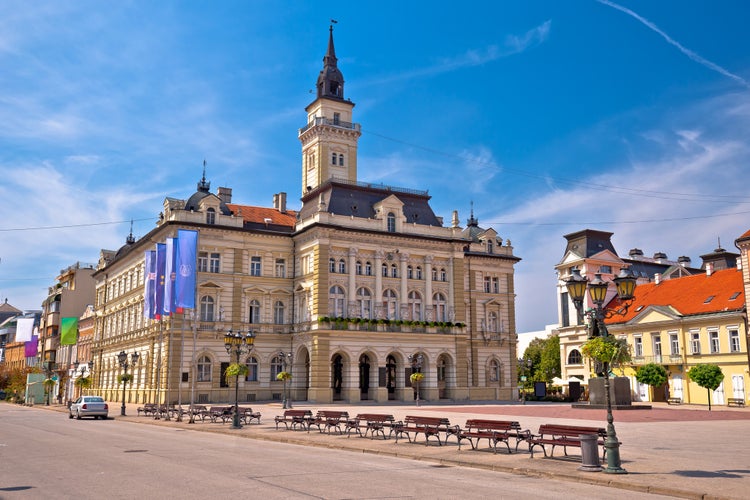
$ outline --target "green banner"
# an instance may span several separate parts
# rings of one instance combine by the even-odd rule
[[[72,318],[61,318],[61,328],[60,345],[75,345],[77,341],[78,327],[78,318]]]

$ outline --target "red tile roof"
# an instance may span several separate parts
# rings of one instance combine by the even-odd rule
[[[738,240],[742,240],[748,238],[750,238],[750,230],[749,230],[743,234],[743,235],[738,238]]]
[[[257,223],[262,224],[266,223],[266,219],[270,219],[269,224],[286,226],[290,227],[294,227],[296,220],[296,211],[288,210],[283,213],[276,209],[272,208],[261,207],[232,204],[226,204],[232,213],[243,218],[244,222],[249,223]]]
[[[670,306],[684,316],[742,310],[745,304],[745,296],[742,272],[736,269],[727,269],[713,272],[711,276],[702,274],[660,281],[660,284],[652,283],[638,285],[635,290],[634,299],[625,315],[616,315],[606,323],[623,323],[632,319],[648,306]],[[608,304],[607,309],[617,309],[620,305],[619,300],[615,299]]]

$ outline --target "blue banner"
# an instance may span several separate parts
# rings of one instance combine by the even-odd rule
[[[156,243],[156,283],[154,299],[155,308],[155,312],[154,316],[157,320],[161,319],[164,305],[164,296],[166,264],[166,244],[162,243]]]
[[[165,275],[164,296],[163,313],[168,316],[172,314],[175,310],[175,297],[174,288],[176,273],[175,274],[176,252],[176,238],[166,238],[166,254]]]
[[[197,250],[198,232],[193,230],[188,230],[178,229],[177,256],[175,267],[176,273],[175,283],[176,301],[176,308],[195,308],[196,280],[196,266]]]
[[[144,258],[144,318],[153,320],[155,311],[154,293],[156,278],[156,252],[152,250],[148,251],[145,251]]]

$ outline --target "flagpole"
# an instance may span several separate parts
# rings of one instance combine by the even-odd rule
[[[181,406],[182,398],[181,399],[182,391],[182,385],[181,387],[183,365],[184,361],[184,335],[185,317],[184,308],[183,310],[180,333],[180,355],[178,365],[178,400],[178,415],[176,420],[179,422],[182,422],[182,410]]]
[[[159,325],[158,350],[157,361],[156,394],[156,398],[157,410],[154,415],[154,419],[156,420],[160,419],[160,414],[158,410],[161,405],[161,401],[160,397],[161,389],[162,361],[162,344],[163,340],[162,325],[162,321],[158,320]]]
[[[167,412],[165,420],[171,420],[169,409],[170,401],[170,390],[171,386],[170,382],[171,376],[171,364],[172,342],[172,318],[171,313],[168,318],[169,322],[167,330],[167,355],[166,378],[166,388],[165,403]]]

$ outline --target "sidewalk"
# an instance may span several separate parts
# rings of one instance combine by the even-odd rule
[[[623,467],[629,474],[621,475],[579,471],[581,450],[571,448],[569,457],[564,457],[563,450],[555,449],[555,458],[544,458],[540,452],[532,459],[522,444],[517,453],[498,452],[495,456],[482,442],[480,450],[472,450],[468,444],[459,451],[455,439],[443,446],[431,443],[388,440],[321,434],[315,429],[311,432],[276,430],[273,417],[284,413],[280,404],[253,404],[251,408],[262,413],[261,424],[250,424],[235,430],[229,424],[198,422],[193,424],[136,415],[138,405],[127,404],[127,417],[120,417],[120,404],[110,402],[110,418],[136,423],[178,427],[198,431],[230,434],[249,438],[433,461],[443,465],[475,467],[519,474],[604,485],[629,490],[659,494],[682,498],[709,499],[745,499],[750,491],[750,465],[744,455],[750,446],[749,428],[750,409],[720,407],[709,412],[707,408],[687,405],[672,407],[655,403],[652,410],[623,410],[614,412],[614,422],[621,445],[620,452]],[[542,423],[555,423],[607,427],[605,410],[574,409],[568,404],[531,403],[527,404],[423,405],[419,407],[402,405],[351,405],[347,404],[321,405],[295,402],[295,409],[348,411],[351,417],[359,413],[390,413],[398,420],[407,415],[418,415],[448,417],[452,424],[463,425],[468,418],[491,418],[517,421],[534,433]],[[66,411],[65,406],[35,407]]]

